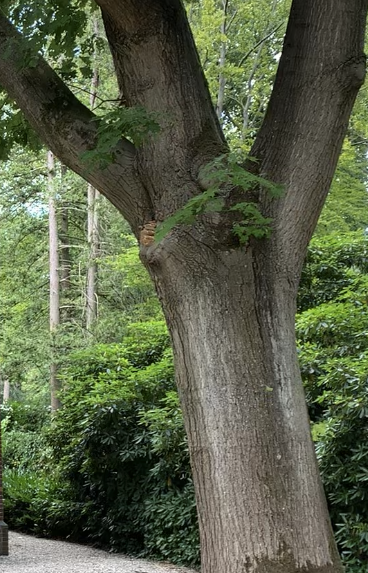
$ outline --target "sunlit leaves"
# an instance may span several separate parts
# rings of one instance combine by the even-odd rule
[[[75,74],[76,66],[75,60],[82,51],[84,55],[93,54],[93,35],[86,37],[85,32],[88,21],[89,12],[96,6],[88,0],[77,1],[59,0],[52,2],[48,0],[35,0],[30,3],[21,1],[9,2],[8,13],[11,20],[28,40],[30,46],[36,51],[47,52],[48,57],[57,63],[57,67],[60,73],[70,76]]]

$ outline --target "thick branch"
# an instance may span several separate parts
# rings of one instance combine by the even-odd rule
[[[273,91],[264,122],[251,153],[260,159],[260,170],[270,179],[285,185],[285,198],[270,204],[266,197],[262,200],[264,208],[275,220],[276,229],[271,239],[274,248],[278,249],[282,265],[297,276],[303,260],[306,247],[314,229],[331,183],[354,101],[365,75],[364,37],[368,0],[327,0],[323,3],[310,0],[293,0],[281,58]]]
[[[123,103],[128,106],[142,106],[147,110],[158,114],[161,129],[157,138],[138,152],[144,180],[155,202],[155,219],[162,219],[184,204],[192,196],[200,191],[195,183],[199,167],[226,151],[226,145],[214,110],[184,9],[181,0],[97,0],[102,12],[105,27],[114,60],[118,81]]]
[[[30,49],[26,42],[6,18],[0,13],[0,82],[22,110],[25,116],[44,142],[62,162],[84,178],[103,193],[124,215],[137,233],[139,225],[152,217],[148,196],[135,172],[135,147],[127,140],[123,138],[115,150],[116,161],[104,170],[87,164],[81,157],[84,152],[94,148],[97,141],[96,131],[97,125],[94,114],[77,99],[47,63],[38,55],[34,55],[32,67],[24,67],[25,54],[30,55]]]

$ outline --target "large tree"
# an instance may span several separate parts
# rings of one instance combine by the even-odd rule
[[[158,243],[151,240],[155,222],[162,221],[203,192],[208,182],[201,169],[228,151],[214,110],[181,0],[98,0],[113,58],[123,106],[139,106],[157,114],[161,131],[138,148],[123,137],[114,150],[114,162],[106,166],[98,162],[87,167],[82,154],[96,146],[98,125],[92,112],[81,104],[41,56],[33,57],[29,68],[22,63],[30,51],[17,30],[4,15],[0,15],[0,83],[15,100],[39,135],[64,164],[83,176],[119,209],[141,241],[141,258],[151,274],[160,297],[173,342],[177,380],[188,437],[199,515],[203,573],[336,573],[341,571],[314,454],[296,352],[294,326],[296,293],[305,252],[330,185],[355,97],[365,76],[364,35],[368,0],[293,0],[275,85],[262,126],[250,154],[258,160],[249,164],[252,171],[284,186],[283,196],[274,200],[262,187],[246,191],[228,184],[221,192],[226,205],[223,211],[203,214],[192,226],[177,226]],[[270,238],[250,238],[243,246],[232,232],[240,213],[229,208],[236,203],[255,202],[263,216],[272,218]]]

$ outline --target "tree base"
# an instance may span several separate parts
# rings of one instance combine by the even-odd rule
[[[5,556],[9,555],[8,531],[8,527],[6,523],[2,521],[0,521],[0,555],[5,555]]]

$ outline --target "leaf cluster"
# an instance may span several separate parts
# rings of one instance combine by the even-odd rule
[[[98,165],[101,170],[109,166],[114,160],[116,149],[122,137],[128,138],[137,146],[141,146],[148,137],[158,133],[160,128],[156,114],[147,112],[143,107],[117,107],[94,119],[97,125],[97,142],[95,148],[82,154],[82,159],[86,162],[87,166]]]
[[[234,156],[223,155],[211,162],[201,169],[200,179],[206,187],[205,191],[193,197],[180,209],[158,226],[155,237],[156,241],[161,241],[177,224],[191,225],[202,215],[207,213],[226,211],[226,198],[230,190],[236,188],[247,194],[258,189],[258,194],[263,190],[272,198],[280,197],[283,192],[283,187],[249,171],[240,166]],[[240,244],[246,244],[251,237],[257,238],[269,237],[271,232],[270,226],[272,219],[262,215],[259,205],[254,201],[245,201],[231,206],[228,210],[237,212],[241,214],[241,219],[233,224],[233,232],[238,237]]]

